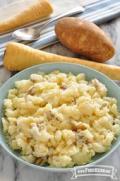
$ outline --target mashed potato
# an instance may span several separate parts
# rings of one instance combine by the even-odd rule
[[[71,73],[67,74],[57,71],[53,72],[48,74],[32,74],[28,80],[15,81],[15,88],[9,90],[7,99],[4,100],[5,115],[2,119],[3,127],[4,131],[7,135],[9,143],[12,149],[20,151],[23,159],[31,163],[42,165],[48,164],[46,165],[53,167],[71,167],[75,165],[81,165],[89,163],[96,153],[102,153],[108,151],[110,148],[112,143],[120,132],[120,114],[117,107],[117,99],[107,96],[107,87],[96,79],[89,81],[86,80],[85,75],[81,73],[76,76]]]

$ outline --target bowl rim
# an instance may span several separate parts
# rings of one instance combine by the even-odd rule
[[[0,134],[0,146],[1,146],[5,149],[8,154],[14,158],[19,162],[24,164],[25,167],[26,165],[32,168],[41,170],[42,171],[57,172],[62,173],[73,172],[73,170],[87,167],[92,166],[97,164],[106,158],[117,149],[120,144],[120,139],[119,142],[112,148],[104,155],[100,158],[96,160],[85,165],[76,166],[67,168],[48,167],[45,167],[38,165],[33,164],[26,161],[19,157],[15,154],[3,144],[5,143],[1,141],[1,132]],[[86,66],[79,64],[74,63],[58,62],[50,63],[44,63],[32,66],[23,70],[19,72],[18,72],[7,80],[0,88],[0,93],[6,86],[6,85],[10,83],[12,79],[18,77],[18,76],[23,74],[27,71],[28,72],[30,70],[41,67],[41,66],[45,66],[60,65],[66,64],[67,65],[75,65],[80,67],[81,68],[87,69],[93,72],[98,74],[108,81],[112,83],[116,88],[120,90],[120,87],[112,80],[109,77],[102,73],[92,68],[90,68],[87,66]]]

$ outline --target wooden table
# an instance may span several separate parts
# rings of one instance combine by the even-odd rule
[[[71,172],[67,174],[57,174],[40,172],[42,171],[32,169],[19,163],[10,156],[1,148],[0,149],[0,181],[51,181],[67,181],[71,180],[72,173]],[[116,48],[116,54],[113,59],[112,59],[107,63],[113,64],[120,65],[120,18],[118,18],[108,23],[101,25],[101,28],[111,37]],[[117,168],[117,173],[120,180],[120,148],[119,148],[107,158],[103,161],[99,163],[102,165],[107,165],[115,167],[116,170]],[[62,0],[64,1],[59,0],[55,1],[56,0],[50,0],[55,4],[55,8],[61,7],[62,10],[66,8],[66,5],[68,5],[70,9],[73,5],[81,3],[85,4],[86,3],[90,2],[91,1],[79,0],[75,0],[77,1],[71,0]],[[45,51],[56,53],[61,55],[72,56],[74,57],[75,55],[67,49],[63,47],[63,46],[59,43],[45,49]],[[11,76],[11,72],[8,71],[3,68],[0,68],[0,82],[4,82],[5,81]],[[111,179],[104,177],[100,177],[93,176],[89,177],[86,177],[77,179],[77,180],[92,181],[97,180],[95,181],[100,181],[101,179],[104,181],[110,180]],[[0,0],[0,6],[6,3],[12,1],[10,0]],[[94,1],[96,0],[91,0]]]

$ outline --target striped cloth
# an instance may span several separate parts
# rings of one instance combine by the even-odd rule
[[[102,24],[100,23],[106,22],[110,20],[119,16],[120,16],[120,0],[99,0],[99,1],[89,4],[85,6],[85,12],[79,15],[76,16],[81,18],[89,20],[97,24]],[[31,43],[29,42],[25,43],[24,41],[20,43],[22,43],[26,44],[34,48],[41,49],[53,44],[57,42],[59,42],[58,41],[54,32],[54,25],[53,23],[51,27],[46,29],[41,35],[41,37],[40,39],[36,41]],[[13,41],[18,42],[18,41],[11,37],[11,33],[7,33],[9,34],[1,35],[0,38],[0,65],[2,65],[2,58],[5,48],[6,43],[10,41]],[[43,23],[37,23],[33,25],[30,26],[39,29]]]

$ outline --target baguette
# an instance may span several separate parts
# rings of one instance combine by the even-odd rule
[[[27,3],[23,5],[25,5],[25,6],[24,10],[19,12],[19,13],[16,14],[18,15],[12,16],[12,17],[5,20],[1,22],[0,23],[0,33],[3,33],[10,30],[26,24],[37,20],[40,19],[44,18],[50,15],[53,11],[51,4],[46,0],[36,0],[35,2],[32,0],[33,1],[23,2],[20,3]],[[32,2],[31,6],[30,4],[29,6],[30,2]],[[15,7],[18,8],[20,7]],[[4,15],[4,12],[3,13]]]
[[[25,45],[19,43],[11,42],[7,44],[6,50],[4,56],[4,65],[8,70],[13,71],[19,71],[26,68],[37,64],[46,63],[63,62],[74,63],[84,65],[97,70],[105,74],[114,80],[120,80],[120,67],[112,65],[102,64],[104,63],[99,63],[87,60],[83,60],[83,59],[67,57],[54,54],[45,52],[40,50],[34,49]]]

